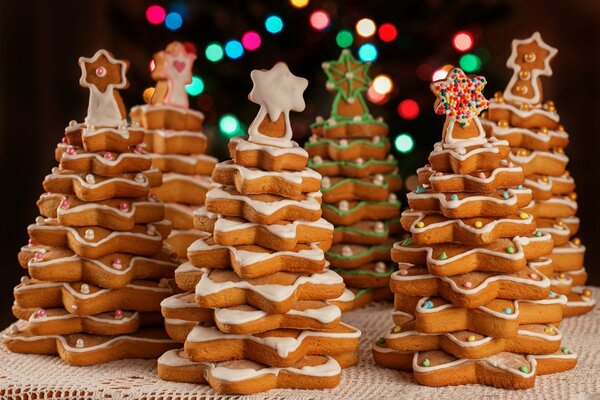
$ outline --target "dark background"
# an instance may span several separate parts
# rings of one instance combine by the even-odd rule
[[[12,288],[24,273],[16,261],[17,252],[27,241],[26,227],[37,217],[36,201],[42,190],[41,181],[54,165],[54,147],[62,136],[64,127],[72,119],[82,120],[85,116],[88,92],[78,86],[80,72],[76,59],[81,55],[90,56],[99,48],[109,48],[117,57],[131,60],[128,76],[132,86],[121,94],[128,107],[142,103],[142,90],[152,84],[148,69],[150,56],[174,39],[195,43],[199,54],[194,70],[205,82],[204,94],[193,99],[192,106],[206,113],[206,130],[212,139],[211,152],[224,160],[226,139],[216,128],[218,117],[224,113],[235,113],[247,126],[258,109],[245,98],[252,87],[248,72],[255,68],[269,68],[278,60],[287,61],[294,74],[309,78],[306,112],[293,116],[296,139],[302,142],[307,134],[307,127],[317,114],[328,116],[331,98],[324,90],[325,77],[320,68],[321,62],[337,58],[340,49],[335,42],[335,35],[341,28],[353,31],[356,21],[364,17],[372,18],[376,23],[391,22],[398,26],[399,36],[393,43],[386,44],[375,38],[367,40],[377,45],[379,56],[371,69],[371,76],[381,73],[389,74],[396,84],[387,104],[371,107],[373,114],[383,116],[390,125],[392,138],[403,132],[409,132],[415,140],[415,151],[398,156],[402,175],[408,176],[425,163],[432,144],[440,138],[443,118],[432,113],[433,97],[428,88],[429,81],[417,78],[416,70],[421,63],[436,68],[445,64],[457,64],[460,55],[452,48],[452,36],[464,28],[475,36],[475,50],[490,57],[478,72],[488,78],[487,97],[504,87],[511,73],[505,66],[512,38],[525,38],[538,29],[548,44],[560,49],[552,65],[554,77],[544,79],[544,98],[554,100],[572,141],[566,151],[571,158],[569,169],[577,181],[582,228],[580,234],[588,249],[587,264],[591,284],[600,284],[600,273],[594,261],[598,256],[600,211],[596,196],[600,188],[598,177],[598,150],[600,146],[600,113],[597,109],[600,89],[600,2],[585,0],[553,1],[441,1],[425,0],[379,1],[313,1],[304,9],[295,9],[286,1],[186,1],[183,27],[176,31],[148,24],[144,11],[151,2],[138,0],[51,1],[1,0],[0,5],[0,211],[0,259],[4,262],[0,288],[0,327],[11,321]],[[262,38],[262,46],[238,60],[224,59],[217,63],[209,63],[203,55],[208,42],[239,38],[248,30],[257,30]],[[323,8],[332,15],[332,25],[327,31],[319,32],[309,28],[308,17],[317,8]],[[419,117],[411,121],[402,120],[396,112],[397,103],[404,98],[416,99],[421,109]],[[262,22],[271,12],[281,15],[285,28],[279,35],[269,35]],[[156,0],[168,10],[174,2]],[[354,54],[362,42],[355,35]]]

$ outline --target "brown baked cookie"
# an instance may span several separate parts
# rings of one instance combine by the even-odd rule
[[[77,282],[82,281],[105,288],[120,288],[129,284],[134,280],[171,278],[177,265],[171,257],[170,250],[164,247],[159,253],[151,258],[122,253],[112,253],[96,259],[84,258],[75,254],[72,250],[60,247],[51,247],[32,244],[21,248],[18,258],[22,267],[27,269],[31,277],[36,280],[52,282]]]
[[[388,137],[373,136],[370,140],[364,139],[351,139],[321,138],[312,134],[304,145],[314,163],[316,157],[322,157],[322,159],[330,159],[334,161],[344,161],[348,162],[352,161],[357,164],[356,159],[370,160],[385,160],[385,162],[393,162],[388,155],[391,147]]]
[[[145,153],[143,148],[138,146],[125,152],[117,153],[108,151],[92,152],[88,152],[81,148],[72,146],[66,143],[59,143],[56,148],[55,153],[55,158],[60,164],[60,170],[68,170],[76,172],[88,172],[95,175],[106,176],[115,176],[127,173],[147,170],[151,168],[152,162],[149,154]]]
[[[426,245],[418,245],[410,238],[394,244],[391,253],[392,261],[399,263],[404,263],[427,267],[430,273],[437,276],[450,276],[478,270],[483,271],[493,271],[509,273],[515,273],[525,267],[527,260],[539,258],[550,254],[553,247],[553,241],[549,234],[523,236],[499,239],[486,245],[468,245],[457,243],[446,243]]]
[[[10,326],[8,333],[2,337],[2,341],[10,351],[28,354],[42,354],[47,355],[58,354],[65,363],[80,366],[93,365],[116,360],[132,358],[156,358],[166,351],[175,348],[179,345],[167,337],[162,328],[153,328],[143,329],[131,334],[113,336],[85,334],[81,333],[65,335],[46,335],[38,336],[28,332],[23,325],[18,322]]]
[[[440,296],[458,306],[469,308],[475,308],[484,305],[497,298],[506,299],[520,299],[541,300],[548,297],[551,290],[561,294],[565,294],[554,290],[551,278],[553,269],[551,260],[547,258],[529,261],[526,267],[512,274],[507,274],[496,272],[475,271],[451,276],[435,276],[428,273],[427,267],[417,267],[400,263],[398,270],[391,275],[390,282],[390,288],[395,293],[408,296]]]
[[[229,142],[229,153],[235,164],[247,167],[257,168],[269,171],[281,171],[285,170],[296,171],[301,171],[306,168],[308,160],[308,153],[294,142],[292,142],[293,147],[278,147],[254,143],[239,137],[233,137]]]

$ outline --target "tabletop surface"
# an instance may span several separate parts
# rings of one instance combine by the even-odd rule
[[[29,399],[38,398],[125,399],[201,399],[206,400],[229,399],[341,399],[485,399],[528,399],[544,398],[559,399],[588,398],[595,393],[600,399],[600,363],[595,357],[600,355],[600,312],[598,308],[584,316],[565,319],[561,325],[563,343],[579,355],[578,364],[575,369],[564,373],[538,377],[534,388],[526,390],[506,390],[477,385],[437,388],[424,387],[416,384],[409,373],[380,368],[374,362],[370,351],[372,341],[392,325],[390,315],[391,307],[390,303],[378,303],[344,314],[344,321],[362,330],[360,345],[361,362],[358,366],[343,371],[341,383],[337,388],[320,391],[314,390],[275,390],[251,396],[228,396],[218,395],[207,386],[162,381],[157,377],[154,360],[122,360],[90,367],[75,367],[64,364],[58,357],[12,354],[0,345],[0,398],[18,398]],[[592,288],[595,297],[600,298],[600,288]]]

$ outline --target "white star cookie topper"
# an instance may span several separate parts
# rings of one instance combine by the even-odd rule
[[[250,75],[254,85],[248,99],[261,106],[259,111],[249,128],[249,140],[255,143],[271,145],[279,147],[292,147],[292,131],[289,116],[290,111],[302,112],[305,107],[303,93],[308,85],[308,80],[292,74],[285,63],[279,62],[269,70],[253,70]],[[282,130],[284,124],[284,131],[282,136],[276,132]],[[279,123],[283,117],[283,125]]]
[[[197,54],[188,51],[182,43],[178,42],[173,42],[167,46],[166,51],[161,51],[155,54],[154,57],[156,67],[151,76],[158,81],[156,89],[152,99],[152,104],[164,104],[184,108],[188,108],[189,104],[186,85],[192,82],[192,67]]]
[[[82,71],[80,82],[81,86],[89,89],[90,93],[87,116],[85,119],[86,124],[90,126],[117,127],[122,126],[126,124],[126,112],[121,98],[117,90],[127,88],[129,84],[126,78],[126,72],[128,68],[128,62],[114,58],[111,53],[106,50],[102,49],[96,52],[91,58],[80,57],[78,61]]]
[[[542,103],[542,92],[540,76],[552,76],[552,71],[550,64],[551,59],[557,54],[558,50],[546,44],[541,37],[540,32],[536,32],[529,38],[520,40],[515,38],[512,42],[512,51],[511,55],[507,61],[507,67],[513,69],[513,74],[504,92],[504,98],[508,101],[519,103],[525,103],[533,105]]]

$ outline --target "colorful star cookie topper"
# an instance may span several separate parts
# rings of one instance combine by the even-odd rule
[[[127,88],[129,84],[126,78],[126,72],[130,63],[126,61],[115,59],[108,50],[100,49],[90,58],[80,57],[78,61],[82,71],[80,82],[81,86],[89,89],[90,93],[87,116],[84,120],[88,126],[118,127],[126,124],[126,112],[125,107],[119,94],[118,89],[122,89]]]
[[[323,62],[322,67],[327,77],[326,87],[329,91],[337,93],[333,102],[332,113],[332,117],[353,117],[357,115],[364,115],[369,113],[368,107],[363,98],[361,93],[367,91],[371,80],[367,73],[371,63],[362,62],[355,59],[350,51],[346,49],[341,52],[337,61]]]
[[[279,62],[269,70],[252,70],[251,75],[253,87],[249,95],[249,99],[260,106],[259,112],[249,127],[249,140],[256,143],[265,144],[281,147],[291,147],[292,130],[289,115],[290,111],[304,111],[305,105],[303,94],[308,85],[308,80],[292,74],[285,63]]]
[[[475,76],[469,77],[459,68],[453,68],[444,80],[436,81],[431,84],[431,89],[437,97],[435,105],[435,112],[438,114],[444,114],[456,122],[462,127],[468,126],[481,112],[489,107],[489,102],[484,96],[482,92],[486,82],[485,78],[480,76]]]
[[[189,108],[188,94],[187,96],[186,85],[192,82],[192,67],[197,54],[180,42],[175,41],[168,45],[165,50],[156,53],[153,57],[155,64],[155,68],[152,72],[152,78],[156,80],[157,84],[150,102],[153,104],[163,104],[176,107],[185,108]]]
[[[513,70],[513,74],[504,93],[504,98],[508,101],[519,103],[538,104],[542,102],[542,90],[540,76],[552,76],[552,71],[549,63],[557,53],[557,49],[550,46],[545,43],[537,31],[530,38],[521,40],[516,39],[512,41],[512,51],[511,55],[507,61],[507,66]]]

